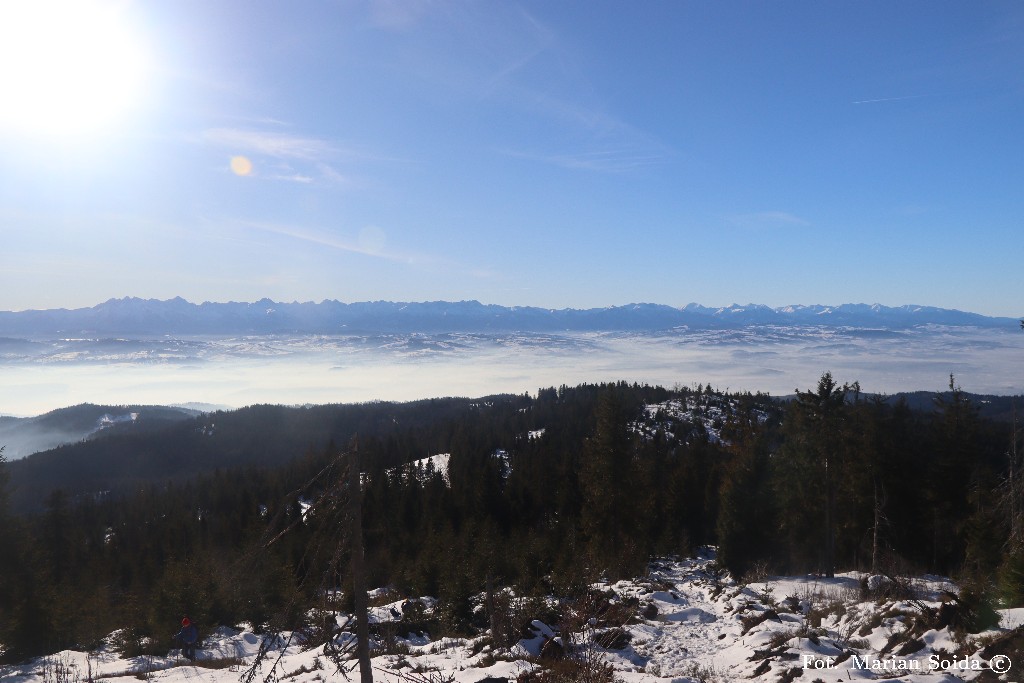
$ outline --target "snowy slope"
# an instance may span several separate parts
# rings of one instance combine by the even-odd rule
[[[449,472],[450,453],[443,453],[416,460],[396,468],[389,469],[388,473],[393,475],[398,474],[404,479],[415,479],[422,483],[428,481],[434,473],[440,474],[446,483],[450,485]]]
[[[850,573],[828,579],[817,577],[774,577],[741,586],[718,570],[711,550],[693,559],[655,561],[645,578],[593,586],[600,606],[577,633],[559,632],[557,626],[533,620],[532,635],[509,649],[496,649],[485,635],[470,639],[431,639],[429,634],[396,639],[398,654],[377,655],[373,660],[375,679],[399,683],[476,683],[486,678],[513,679],[547,665],[539,655],[547,641],[576,644],[594,657],[611,664],[617,680],[627,683],[724,683],[730,680],[826,682],[887,679],[923,683],[948,683],[979,678],[986,667],[1016,667],[987,680],[1020,681],[1024,662],[1015,662],[981,647],[984,643],[1007,635],[1005,629],[957,640],[947,628],[922,628],[921,610],[939,610],[944,593],[956,588],[943,578],[929,577],[913,581],[915,599],[861,599],[861,575]],[[169,683],[236,683],[257,652],[262,638],[250,631],[220,628],[206,638],[196,666],[186,663],[174,650],[166,657],[121,658],[108,649],[92,653],[64,652],[23,665],[0,670],[0,683],[65,683],[130,676]],[[273,660],[282,655],[276,679],[300,683],[325,680],[336,673],[321,647],[304,652],[297,637],[275,644]],[[404,600],[374,607],[370,620],[376,623],[401,620]],[[1010,626],[1018,624],[1022,610],[1007,610],[1004,615]],[[270,674],[268,662],[255,680]],[[422,602],[429,610],[434,604],[428,599]],[[878,576],[869,583],[885,583]]]
[[[711,443],[725,443],[721,436],[721,428],[728,422],[741,416],[741,410],[738,401],[730,397],[717,394],[696,393],[682,398],[671,399],[664,402],[644,406],[643,420],[635,422],[630,426],[633,431],[649,439],[661,428],[668,438],[677,437],[688,443],[695,435],[695,426],[699,425]],[[743,416],[758,423],[763,423],[769,419],[768,413],[762,408],[753,408],[749,415]]]

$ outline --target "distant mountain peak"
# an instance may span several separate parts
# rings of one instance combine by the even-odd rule
[[[283,303],[264,298],[251,303],[237,302],[192,304],[181,297],[165,300],[126,297],[109,300],[91,308],[0,312],[0,337],[45,338],[56,334],[113,335],[212,335],[297,333],[340,334],[423,332],[459,332],[644,331],[768,325],[867,327],[900,329],[926,325],[1018,328],[1018,318],[998,318],[955,310],[917,305],[891,307],[878,304],[805,305],[795,304],[776,308],[754,303],[713,308],[692,302],[680,308],[647,302],[588,309],[545,309],[534,307],[484,304],[477,300],[413,302],[362,302],[346,304],[335,300]]]

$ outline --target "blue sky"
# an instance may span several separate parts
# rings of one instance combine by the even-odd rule
[[[1013,317],[1024,313],[1024,137],[1024,6],[1016,2],[441,2],[85,1],[72,5],[53,0],[44,19],[22,10],[40,2],[4,3],[0,19],[29,55],[0,54],[8,115],[0,117],[0,309],[78,307],[125,295],[203,300],[462,300],[513,305],[584,308],[644,301],[674,305],[918,303]]]

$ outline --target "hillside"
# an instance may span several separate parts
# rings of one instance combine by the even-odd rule
[[[429,596],[410,601],[387,589],[373,590],[374,606],[370,612],[374,679],[388,683],[480,683],[585,681],[635,683],[725,683],[736,681],[812,680],[830,683],[852,680],[896,679],[914,683],[947,683],[951,681],[1017,681],[1024,658],[1024,609],[1002,610],[999,622],[970,635],[956,619],[968,606],[954,598],[960,587],[942,577],[899,577],[905,584],[898,588],[886,576],[849,573],[830,579],[808,576],[770,576],[740,583],[718,569],[710,548],[692,559],[656,559],[642,577],[592,584],[583,600],[551,595],[541,602],[502,592],[499,611],[488,613],[485,593],[474,597],[479,635],[447,639],[435,635],[438,599]],[[279,641],[247,628],[222,626],[203,630],[204,640],[194,666],[173,649],[164,656],[124,657],[112,645],[120,640],[116,633],[92,652],[64,651],[22,666],[9,667],[6,679],[16,683],[45,683],[57,674],[72,682],[94,677],[107,679],[132,675],[166,683],[180,683],[200,677],[209,683],[234,683],[249,671],[260,677],[311,683],[333,675],[340,653],[311,639],[313,632],[285,632]],[[339,635],[332,641],[343,646],[352,642],[346,612],[328,619]],[[489,616],[508,621],[511,637],[486,628]],[[340,654],[340,661],[354,678],[359,668],[349,655]],[[266,658],[257,666],[261,647],[267,646]]]
[[[222,467],[273,467],[330,444],[345,444],[356,434],[376,438],[456,418],[495,400],[528,407],[532,400],[505,396],[474,399],[451,398],[403,403],[379,402],[363,404],[291,407],[269,405],[202,413],[193,409],[152,406],[96,406],[87,404],[58,410],[33,418],[0,418],[0,442],[9,461],[36,454],[11,465],[13,508],[19,512],[38,511],[49,492],[59,488],[71,495],[119,494],[145,484],[184,480]],[[723,412],[724,399],[719,393],[702,396],[699,404],[652,406],[645,416],[646,431],[655,432],[660,414],[690,424],[699,424],[714,440],[728,414]],[[963,393],[982,418],[1011,423],[1016,410],[1024,410],[1024,398]],[[892,406],[904,401],[912,410],[929,413],[950,396],[950,392],[916,392],[883,397]],[[446,445],[440,437],[429,440],[426,448],[443,450]],[[794,397],[781,397],[780,405]]]
[[[437,611],[415,617],[432,638],[475,639],[483,634],[475,596],[491,587],[530,600],[528,615],[552,628],[565,617],[549,615],[550,598],[580,600],[583,588],[640,576],[652,557],[684,556],[714,544],[718,569],[679,566],[676,584],[692,569],[714,583],[728,573],[754,583],[766,575],[817,575],[825,584],[848,585],[855,572],[901,577],[938,574],[960,581],[972,612],[929,628],[984,629],[992,605],[1024,606],[1024,561],[1020,435],[1006,423],[984,419],[966,394],[955,389],[923,411],[867,397],[825,373],[815,387],[782,404],[767,396],[716,391],[707,386],[666,388],[624,383],[541,389],[534,395],[296,408],[263,406],[190,418],[154,436],[121,433],[0,465],[0,612],[0,660],[11,662],[67,648],[96,650],[118,628],[123,652],[161,657],[172,646],[167,626],[187,613],[204,625],[246,626],[251,634],[311,628],[308,613],[347,584],[353,492],[358,490],[365,575],[370,585],[392,587],[398,596],[434,596]],[[687,599],[697,626],[723,620],[727,606],[695,593]],[[906,626],[925,642],[932,616]],[[525,636],[518,626],[501,637],[507,648]],[[772,662],[789,665],[777,642],[772,646]],[[775,607],[778,622],[796,624]],[[877,628],[836,622],[835,628]],[[351,609],[345,600],[329,609]],[[808,631],[797,639],[822,638]]]
[[[59,409],[38,416],[25,418],[0,417],[0,445],[4,446],[4,456],[11,460],[66,444],[114,434],[128,434],[153,433],[172,423],[198,415],[199,411],[190,409],[158,406],[107,406],[83,404],[76,406]]]
[[[277,467],[312,451],[320,452],[330,444],[346,444],[357,433],[367,438],[440,424],[469,412],[479,400],[451,398],[401,403],[377,403],[296,407],[266,405],[207,413],[174,409],[141,408],[136,412],[113,411],[117,415],[129,415],[127,422],[116,422],[103,432],[104,439],[84,439],[74,427],[93,427],[92,415],[111,415],[112,411],[99,406],[82,406],[46,414],[35,420],[9,422],[12,434],[18,426],[54,429],[49,435],[69,435],[66,444],[10,463],[12,509],[19,513],[38,512],[51,491],[58,488],[72,497],[104,495],[119,496],[149,484],[179,482],[220,469],[248,467]],[[0,432],[8,425],[0,422]]]

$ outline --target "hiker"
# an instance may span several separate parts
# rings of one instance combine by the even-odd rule
[[[183,655],[191,661],[195,660],[195,654],[196,644],[198,640],[198,631],[194,623],[186,616],[181,620],[182,627],[174,639],[182,644],[181,651]]]

